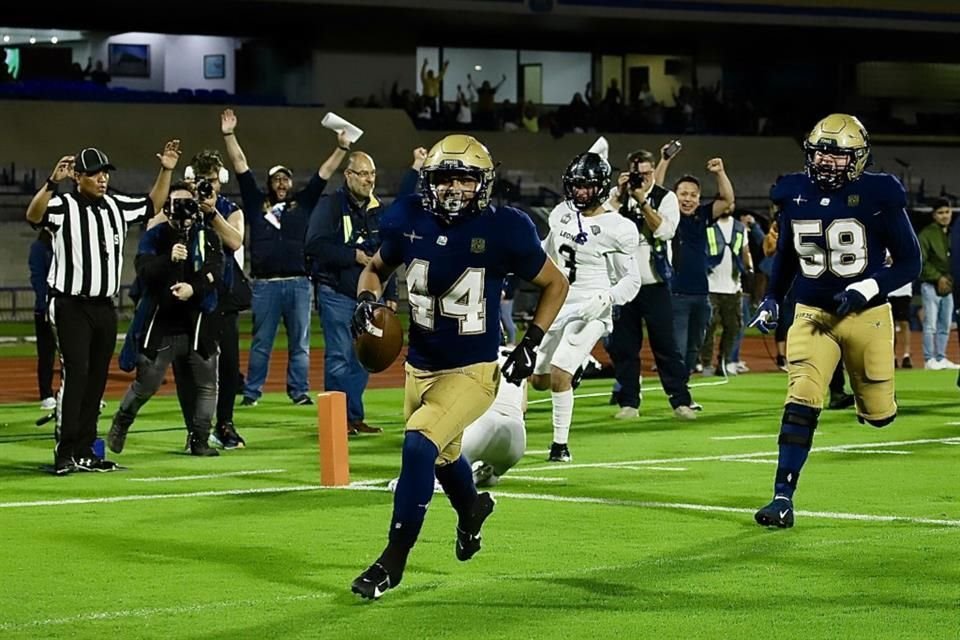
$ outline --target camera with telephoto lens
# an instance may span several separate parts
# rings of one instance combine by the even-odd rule
[[[200,179],[196,184],[196,190],[199,201],[204,201],[210,199],[214,194],[214,188],[212,182],[205,179]]]
[[[178,227],[184,227],[187,221],[197,222],[202,220],[199,204],[194,198],[176,198],[171,201],[170,214],[170,220],[176,223]]]

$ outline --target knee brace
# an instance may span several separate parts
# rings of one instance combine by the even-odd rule
[[[861,416],[858,416],[858,420],[861,425],[867,423],[874,427],[878,428],[882,428],[888,425],[894,421],[896,417],[896,414],[892,414],[894,415],[885,418],[874,420],[865,418]]]
[[[812,446],[813,434],[817,426],[820,410],[794,403],[790,403],[785,406],[780,434],[778,440],[778,444],[800,446],[808,449]]]

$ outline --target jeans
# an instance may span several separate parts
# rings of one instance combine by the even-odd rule
[[[121,402],[117,416],[118,422],[125,425],[131,425],[139,411],[158,390],[170,365],[174,365],[175,377],[177,387],[189,388],[193,403],[191,416],[184,415],[189,431],[204,441],[209,434],[217,400],[218,355],[212,355],[206,359],[192,349],[190,335],[181,334],[163,337],[155,357],[151,359],[141,353],[138,358],[136,378]]]
[[[938,295],[933,284],[924,282],[920,285],[924,312],[923,331],[923,356],[925,361],[932,360],[943,360],[946,356],[946,350],[953,313],[953,299],[951,294],[942,296]]]
[[[708,294],[696,295],[673,293],[673,328],[678,351],[683,355],[687,371],[692,371],[697,363],[699,353],[711,315],[711,309]]]
[[[731,355],[731,363],[737,363],[741,361],[740,352],[741,343],[744,337],[745,331],[749,324],[753,315],[753,311],[751,307],[750,298],[749,294],[744,293],[742,297],[742,321],[741,328],[735,340],[733,349]]]
[[[288,339],[287,394],[292,400],[309,392],[309,345],[311,302],[311,285],[306,276],[280,279],[255,279],[251,281],[252,294],[253,338],[250,351],[247,377],[243,392],[243,396],[256,400],[262,395],[262,389],[267,377],[271,353],[281,318],[284,323]]]
[[[347,414],[348,422],[362,421],[364,417],[362,397],[370,375],[359,361],[354,350],[351,329],[351,322],[356,306],[356,300],[337,291],[324,283],[316,287],[317,304],[325,340],[324,359],[324,391],[343,391],[347,397]]]
[[[514,322],[512,316],[514,304],[514,299],[502,299],[500,302],[500,309],[502,329],[507,344],[515,344],[517,330]]]

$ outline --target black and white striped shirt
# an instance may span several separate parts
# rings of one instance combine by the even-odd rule
[[[151,217],[154,212],[153,202],[146,196],[132,197],[115,193],[106,195],[96,202],[75,192],[56,195],[49,202],[42,224],[51,230],[53,237],[53,259],[47,279],[52,295],[95,297],[112,297],[118,293],[122,269],[124,244],[129,225]]]

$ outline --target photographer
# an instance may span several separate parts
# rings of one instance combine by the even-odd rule
[[[193,417],[189,425],[189,451],[194,456],[213,456],[219,454],[207,444],[216,403],[218,351],[217,292],[223,274],[223,255],[220,239],[210,227],[210,215],[205,219],[188,184],[180,183],[172,188],[166,215],[168,223],[152,227],[141,240],[136,259],[136,271],[145,288],[138,305],[138,314],[144,314],[149,319],[142,331],[133,336],[138,347],[136,379],[127,392],[114,418],[107,440],[111,450],[119,454],[123,449],[127,433],[140,409],[159,389],[168,366],[173,362],[177,387],[187,389],[194,398]]]
[[[629,171],[622,174],[606,205],[609,210],[617,211],[635,222],[640,232],[640,240],[636,258],[641,274],[642,286],[636,297],[620,308],[619,317],[615,320],[609,350],[620,389],[616,394],[620,410],[615,417],[619,419],[630,419],[639,416],[640,396],[640,366],[639,353],[642,346],[642,322],[646,322],[657,371],[676,417],[688,420],[695,419],[698,406],[693,403],[688,386],[689,373],[677,347],[673,331],[673,314],[669,282],[672,275],[669,244],[679,224],[679,207],[675,193],[655,184],[654,157],[649,151],[639,150],[629,155],[627,161]]]

